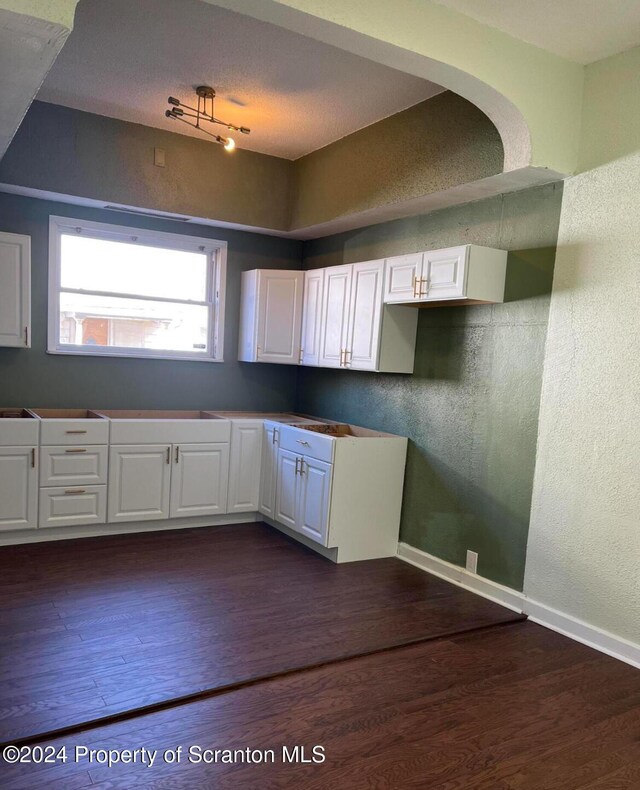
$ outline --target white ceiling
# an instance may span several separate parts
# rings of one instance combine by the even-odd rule
[[[640,0],[434,0],[439,4],[461,12],[484,24],[498,29],[515,37],[578,63],[585,64],[596,61],[640,44]]]
[[[267,23],[194,0],[80,0],[73,31],[36,99],[206,139],[206,136],[177,121],[164,118],[169,94],[193,105],[195,85],[210,84],[217,90],[216,116],[252,130],[249,136],[235,134],[235,141],[242,147],[292,160],[441,92],[440,86]],[[212,128],[224,135],[226,130],[220,126]]]

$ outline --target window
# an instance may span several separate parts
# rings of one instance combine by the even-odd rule
[[[49,322],[49,352],[54,353],[222,361],[226,243],[217,241],[170,233],[163,233],[59,217],[50,217]]]

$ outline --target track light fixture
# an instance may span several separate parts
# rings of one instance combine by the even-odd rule
[[[221,120],[214,116],[214,104],[216,93],[211,86],[198,86],[195,91],[197,96],[197,107],[192,107],[183,103],[178,99],[170,96],[167,101],[172,107],[165,112],[166,117],[175,119],[193,127],[213,138],[216,142],[223,145],[225,149],[230,152],[234,150],[236,146],[234,139],[230,137],[225,137],[207,130],[201,126],[201,122],[205,121],[209,123],[226,126],[228,130],[245,134],[250,134],[250,129],[243,126],[239,127]]]

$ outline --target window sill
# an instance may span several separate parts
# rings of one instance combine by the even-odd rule
[[[75,350],[47,349],[46,353],[53,355],[76,356],[95,358],[107,357],[110,358],[121,358],[143,360],[157,360],[208,363],[222,363],[225,359],[216,359],[209,357],[185,356],[166,354],[148,354],[126,353],[116,351],[95,353],[91,352]]]

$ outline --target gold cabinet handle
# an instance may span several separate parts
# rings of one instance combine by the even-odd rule
[[[274,428],[272,432],[272,443],[273,445],[277,444],[277,430]]]
[[[168,466],[171,462],[171,446],[167,447],[166,456],[166,464],[168,464]]]
[[[350,350],[346,350],[345,348],[345,359],[344,366],[346,367],[351,364],[352,351]],[[347,356],[349,356],[349,359],[347,359]]]
[[[299,462],[299,457],[296,457],[295,462],[295,474],[297,475],[299,474],[299,470],[298,466]]]
[[[86,489],[69,489],[64,491],[65,496],[66,495],[77,495],[86,493]]]
[[[87,430],[82,429],[84,430],[66,430],[65,433],[69,435],[86,434]]]
[[[36,463],[36,449],[32,447],[31,454],[31,467],[35,469]]]
[[[65,449],[65,453],[69,454],[86,453],[88,449],[84,448],[73,448],[71,449]]]
[[[345,365],[345,363],[344,359],[346,355],[346,351],[345,349],[341,349],[340,356],[340,365],[341,367]]]
[[[178,464],[179,462],[180,454],[180,450],[179,446],[176,446],[175,455],[175,463]]]
[[[297,439],[296,442],[304,446],[308,447],[310,446],[309,442],[305,440]]]
[[[417,299],[416,289],[417,279],[415,274],[413,274],[412,277],[412,285],[413,297]]]
[[[304,468],[304,459],[302,458],[300,458],[300,474],[302,477],[305,473]]]
[[[421,298],[428,295],[429,282],[428,278],[421,278],[419,281],[419,288],[418,297]],[[425,283],[426,287],[424,292],[423,294],[422,287],[422,283]]]
[[[299,353],[299,364],[302,364],[303,361],[304,351],[301,347]]]

